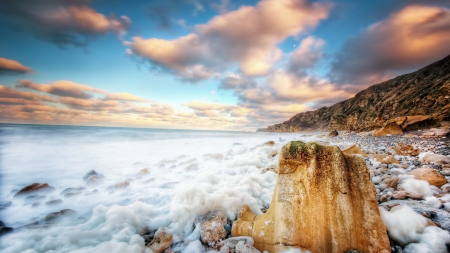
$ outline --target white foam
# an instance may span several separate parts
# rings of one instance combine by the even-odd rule
[[[433,196],[429,197],[426,197],[424,202],[429,206],[433,207],[434,208],[440,208],[442,204],[439,199]]]
[[[415,179],[413,175],[399,175],[400,183],[399,182],[399,187],[403,188],[405,191],[409,192],[413,192],[421,194],[425,197],[432,196],[432,192],[429,183],[425,181]]]

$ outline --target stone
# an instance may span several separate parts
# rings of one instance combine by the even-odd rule
[[[130,184],[130,182],[128,181],[122,181],[124,182],[119,182],[109,187],[110,189],[113,188],[117,189],[124,188],[128,187]]]
[[[400,142],[393,148],[397,155],[408,156],[417,156],[420,152],[421,154],[421,150],[415,146],[411,144],[405,144]]]
[[[421,194],[416,192],[408,192],[407,190],[406,195],[406,197],[409,198],[417,200],[420,200],[424,198],[425,197]]]
[[[15,230],[14,229],[10,227],[0,227],[0,236],[2,236],[6,234],[11,233]]]
[[[365,157],[368,156],[365,152],[364,152],[355,144],[352,145],[343,149],[342,152],[343,154],[348,155],[355,154],[359,154]]]
[[[392,122],[387,124],[383,127],[381,129],[375,130],[373,136],[378,137],[386,136],[391,135],[398,135],[403,134],[403,132],[399,125],[395,122]]]
[[[268,154],[268,158],[272,158],[276,156],[278,153],[278,151],[277,150],[273,150]]]
[[[442,127],[438,128],[433,128],[429,129],[422,134],[422,137],[425,138],[440,138],[445,137],[449,135],[450,135],[450,128],[448,127]]]
[[[79,187],[75,188],[68,188],[64,190],[59,194],[62,195],[65,197],[72,197],[78,195],[79,195],[83,192],[82,191],[86,189],[85,187]]]
[[[13,196],[15,197],[28,195],[33,193],[33,194],[38,192],[40,193],[53,191],[55,188],[51,186],[50,186],[46,183],[40,184],[42,183],[34,183],[32,184],[27,186],[22,189]]]
[[[247,236],[238,236],[236,237],[231,237],[224,240],[220,243],[221,245],[226,246],[231,249],[234,249],[239,242],[242,241],[246,244],[249,245],[253,246],[254,245],[254,241],[251,237]]]
[[[419,160],[419,161],[425,163],[431,163],[439,165],[448,164],[450,164],[450,157],[443,155],[435,154],[431,153],[427,153],[422,155],[421,156]]]
[[[328,133],[327,137],[332,137],[330,138],[338,136],[339,134],[337,130],[335,130],[331,131],[330,133]]]
[[[401,137],[405,138],[418,138],[418,136],[414,134],[406,134]]]
[[[275,142],[273,141],[269,141],[267,142],[266,142],[262,145],[274,146],[275,144]]]
[[[103,177],[102,175],[98,173],[94,170],[91,170],[83,176],[83,180],[86,181],[87,181],[87,180],[90,176],[94,176]]]
[[[149,174],[150,173],[148,169],[146,168],[142,169],[136,174],[136,175],[140,176]]]
[[[103,179],[100,177],[96,175],[93,175],[89,176],[86,180],[86,184],[93,186],[98,185],[104,183]]]
[[[147,246],[147,247],[155,253],[160,253],[172,245],[173,239],[173,235],[169,232],[169,228],[165,227],[162,227],[157,230],[153,239]]]
[[[243,206],[238,214],[238,219],[233,223],[232,236],[251,236],[255,242],[254,247],[260,251],[266,250],[270,253],[280,252],[291,247],[308,250],[312,252],[345,252],[349,249],[359,250],[363,252],[389,252],[390,246],[385,226],[380,217],[375,188],[369,177],[369,171],[363,159],[354,155],[344,155],[337,146],[320,146],[315,143],[304,143],[300,141],[294,141],[285,145],[280,152],[279,165],[279,172],[273,197],[269,208],[266,213],[258,215],[254,214],[247,205]]]
[[[379,162],[386,164],[399,164],[400,162],[391,155],[377,154],[371,155],[373,156],[371,157],[375,159]]]
[[[55,199],[57,200],[51,200],[44,203],[47,205],[56,205],[61,204],[64,202],[60,199]]]
[[[392,197],[395,199],[406,199],[407,197],[407,193],[404,191],[395,191]]]
[[[381,182],[387,185],[387,187],[391,188],[395,188],[397,184],[399,181],[399,180],[398,176],[394,176],[385,179]]]
[[[48,223],[57,223],[61,221],[62,219],[67,218],[74,218],[77,214],[77,212],[73,210],[69,209],[64,209],[57,212],[53,212],[49,214],[45,217],[45,221]]]
[[[260,251],[254,247],[250,245],[246,244],[242,241],[241,241],[236,245],[235,252],[236,253],[261,253],[261,251]]]
[[[447,183],[447,181],[444,176],[434,169],[432,168],[423,167],[412,170],[406,174],[410,175],[414,175],[415,179],[427,181],[430,185],[434,185],[438,187],[440,187]]]
[[[220,249],[219,253],[229,253],[230,252],[230,248],[226,246],[224,246]]]
[[[227,216],[224,212],[220,210],[216,210],[209,213],[205,215],[198,216],[195,221],[196,224],[201,224],[201,229],[200,238],[203,243],[208,245],[213,248],[219,249],[221,245],[219,243],[222,239],[226,237],[227,233],[225,229],[225,225],[227,224]]]

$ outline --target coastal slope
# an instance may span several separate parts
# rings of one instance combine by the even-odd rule
[[[406,74],[370,87],[358,93],[353,97],[335,104],[330,107],[323,107],[313,111],[299,113],[290,119],[282,123],[268,126],[257,131],[280,132],[290,132],[320,130],[333,130],[369,131],[383,126],[387,122],[395,121],[406,131],[415,130],[439,126],[443,121],[450,121],[450,55],[443,59],[412,73]]]

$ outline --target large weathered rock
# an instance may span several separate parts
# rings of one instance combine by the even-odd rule
[[[363,156],[365,157],[368,155],[363,151],[355,144],[352,145],[348,147],[343,149],[342,152],[343,154],[348,155],[358,154]]]
[[[153,239],[147,246],[150,249],[155,253],[159,253],[163,252],[166,248],[170,247],[173,241],[173,235],[170,233],[168,228],[164,227],[162,227],[157,230]]]
[[[32,184],[27,186],[22,189],[14,195],[14,197],[23,196],[33,193],[37,193],[38,192],[40,193],[52,191],[55,189],[54,187],[50,186],[46,183],[40,184],[42,183],[34,183]]]
[[[447,181],[443,175],[436,170],[432,168],[422,167],[423,168],[418,168],[407,173],[407,174],[412,175],[417,179],[427,181],[430,185],[434,185],[438,187],[440,187],[447,183]]]
[[[310,250],[312,252],[346,252],[351,249],[359,250],[363,252],[389,252],[390,247],[386,229],[380,217],[375,189],[369,178],[369,171],[362,158],[352,155],[345,155],[335,146],[320,146],[314,142],[306,144],[300,141],[293,141],[284,146],[280,152],[279,171],[275,190],[270,207],[265,214],[257,215],[250,211],[248,206],[244,205],[238,215],[238,220],[234,222],[232,229],[232,236],[250,236],[254,239],[256,248],[261,251],[266,250],[271,253],[284,251],[290,247]]]
[[[380,129],[374,131],[374,132],[373,136],[378,137],[392,135],[398,135],[403,134],[403,132],[399,125],[396,124],[398,123],[392,122],[390,123],[389,123]]]
[[[195,223],[201,224],[201,230],[200,237],[202,242],[209,245],[211,247],[220,249],[219,243],[222,239],[226,237],[227,233],[224,227],[227,223],[227,216],[224,212],[220,210],[216,210],[209,213],[205,215],[197,216]]]
[[[405,144],[400,142],[393,148],[397,155],[408,156],[417,156],[421,151],[419,148],[411,144]]]

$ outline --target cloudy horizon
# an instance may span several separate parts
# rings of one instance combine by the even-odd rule
[[[390,0],[362,3],[346,0],[325,1],[291,0],[185,0],[181,1],[169,0],[137,1],[131,4],[124,1],[86,0],[5,0],[0,3],[1,34],[3,39],[0,43],[0,123],[50,124],[222,130],[250,130],[285,121],[298,113],[327,106],[349,98],[367,87],[426,66],[450,54],[450,5],[449,1]]]

